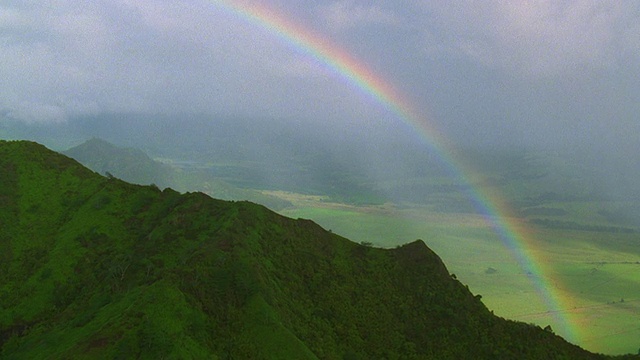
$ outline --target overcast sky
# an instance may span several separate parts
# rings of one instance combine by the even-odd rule
[[[624,153],[640,150],[640,2],[635,0],[465,1],[369,1],[347,0],[334,1],[254,0],[342,48],[401,91],[433,125],[455,141],[473,138],[490,142],[592,144]],[[176,113],[202,113],[291,118],[317,122],[352,124],[356,128],[377,121],[398,121],[322,64],[274,33],[211,0],[58,0],[28,1],[4,0],[0,5],[0,121],[61,122],[80,115],[113,112]]]

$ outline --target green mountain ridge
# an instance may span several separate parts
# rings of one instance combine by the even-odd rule
[[[0,357],[9,359],[68,358],[356,359],[495,359],[602,359],[604,355],[592,354],[539,327],[498,318],[449,273],[439,257],[420,240],[394,249],[379,249],[360,245],[327,231],[308,220],[290,220],[254,203],[218,201],[200,193],[180,194],[170,189],[136,185],[98,175],[74,161],[33,142],[0,142]]]

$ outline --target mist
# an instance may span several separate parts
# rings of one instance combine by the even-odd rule
[[[428,203],[430,197],[444,189],[459,192],[466,181],[450,171],[452,166],[468,176],[492,177],[495,186],[504,187],[509,183],[526,184],[528,180],[544,190],[534,194],[511,194],[517,197],[537,196],[545,192],[563,193],[578,197],[584,196],[595,197],[603,204],[616,200],[638,200],[639,186],[634,180],[640,175],[638,160],[633,156],[626,157],[619,151],[604,151],[596,146],[572,147],[565,144],[512,144],[505,142],[466,141],[456,147],[456,156],[447,160],[428,146],[426,139],[407,126],[369,127],[366,131],[346,126],[338,127],[324,123],[309,123],[296,119],[249,118],[199,114],[165,115],[137,114],[105,114],[71,119],[62,123],[28,124],[14,121],[6,122],[0,130],[5,138],[23,138],[35,140],[61,152],[94,137],[101,138],[118,146],[141,149],[154,158],[163,158],[207,164],[238,164],[234,178],[238,186],[250,188],[284,190],[319,195],[345,196],[352,192],[364,191],[382,202],[402,203],[407,202]],[[638,210],[636,206],[628,206],[628,218],[633,218]],[[618,204],[613,210],[620,212],[626,207]],[[472,183],[471,187],[488,184]]]

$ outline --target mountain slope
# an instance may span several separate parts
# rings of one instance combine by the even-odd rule
[[[253,203],[219,201],[198,193],[181,195],[169,189],[132,185],[113,178],[105,178],[40,145],[27,142],[0,142],[0,358],[217,358],[328,359],[413,358],[426,359],[467,358],[596,359],[605,357],[591,354],[538,327],[496,318],[458,280],[452,279],[441,260],[421,240],[389,251],[359,245],[326,231],[311,221],[287,219]]]

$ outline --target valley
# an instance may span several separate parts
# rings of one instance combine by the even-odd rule
[[[3,248],[0,277],[0,303],[5,311],[0,312],[0,355],[4,358],[206,358],[397,359],[517,358],[522,359],[632,359],[632,354],[617,357],[591,353],[557,336],[551,328],[497,317],[455,274],[451,274],[439,256],[420,239],[389,249],[353,242],[308,220],[287,218],[252,202],[216,200],[201,193],[181,193],[153,185],[134,185],[110,176],[101,176],[71,159],[32,142],[0,141],[0,244]]]
[[[555,154],[518,152],[500,153],[468,152],[465,161],[474,164],[474,176],[469,178],[474,188],[502,196],[508,212],[501,213],[508,223],[517,224],[516,237],[511,244],[496,233],[494,226],[463,191],[463,184],[453,181],[440,170],[432,173],[413,169],[393,177],[389,171],[382,179],[369,178],[357,170],[357,157],[323,160],[321,169],[314,169],[311,162],[316,159],[303,152],[291,160],[296,166],[269,170],[273,163],[249,155],[242,159],[223,156],[214,151],[210,157],[189,157],[188,153],[166,151],[146,158],[120,155],[115,146],[105,154],[95,151],[95,145],[106,146],[99,142],[80,151],[87,157],[84,164],[103,174],[107,171],[119,178],[144,184],[152,183],[182,191],[201,191],[213,197],[228,200],[248,200],[262,204],[288,217],[310,219],[332,232],[357,242],[383,248],[394,248],[418,239],[424,240],[445,262],[450,270],[498,316],[552,328],[557,333],[590,350],[610,354],[635,353],[640,330],[636,324],[636,315],[640,310],[640,255],[637,200],[632,197],[603,196],[592,177],[584,175],[584,168],[566,162],[562,156]],[[541,273],[531,276],[523,267],[522,253]],[[98,160],[101,156],[113,159],[110,170]],[[132,169],[155,169],[145,175],[131,173]],[[423,158],[430,168],[438,169],[437,164]],[[281,183],[282,176],[290,179]]]
[[[576,172],[562,162],[562,157],[519,155],[481,165],[475,179],[490,192],[503,192],[508,199],[512,217],[509,221],[521,227],[517,235],[526,234],[526,238],[512,240],[524,243],[508,244],[497,235],[493,226],[448,179],[441,176],[414,178],[411,189],[418,183],[424,189],[419,202],[395,201],[345,202],[343,195],[294,192],[290,190],[267,190],[253,189],[272,199],[280,199],[282,207],[275,208],[280,214],[294,218],[311,219],[327,229],[357,242],[384,248],[392,248],[421,238],[441,256],[451,271],[476,294],[482,295],[483,302],[497,315],[542,326],[549,325],[561,335],[590,350],[610,354],[634,353],[640,333],[636,314],[640,313],[640,232],[637,221],[633,216],[636,202],[627,198],[603,199],[595,193],[593,185],[575,180],[572,175]],[[528,276],[513,249],[517,245],[542,272],[535,277]],[[372,193],[385,194],[384,183],[371,186],[362,181],[358,187]],[[386,182],[388,188],[400,189],[408,182],[395,180]],[[553,162],[564,167],[552,175],[544,175]],[[225,181],[244,186],[228,176]],[[348,183],[357,179],[345,174]]]
[[[638,233],[626,234],[541,228],[534,225],[529,227],[533,257],[543,262],[551,289],[561,299],[560,308],[550,311],[536,287],[536,280],[527,276],[512,254],[479,215],[438,213],[426,208],[399,209],[391,206],[357,206],[332,203],[313,197],[286,193],[283,197],[295,206],[279,211],[286,216],[312,219],[322,226],[357,242],[369,242],[378,247],[394,247],[418,238],[422,239],[441,256],[452,272],[476,294],[481,294],[483,302],[497,315],[543,326],[550,325],[554,329],[562,329],[559,319],[578,325],[568,330],[576,333],[560,335],[573,336],[578,344],[592,351],[613,354],[633,352],[640,330],[637,325],[637,315],[640,311],[640,250],[637,246]]]

